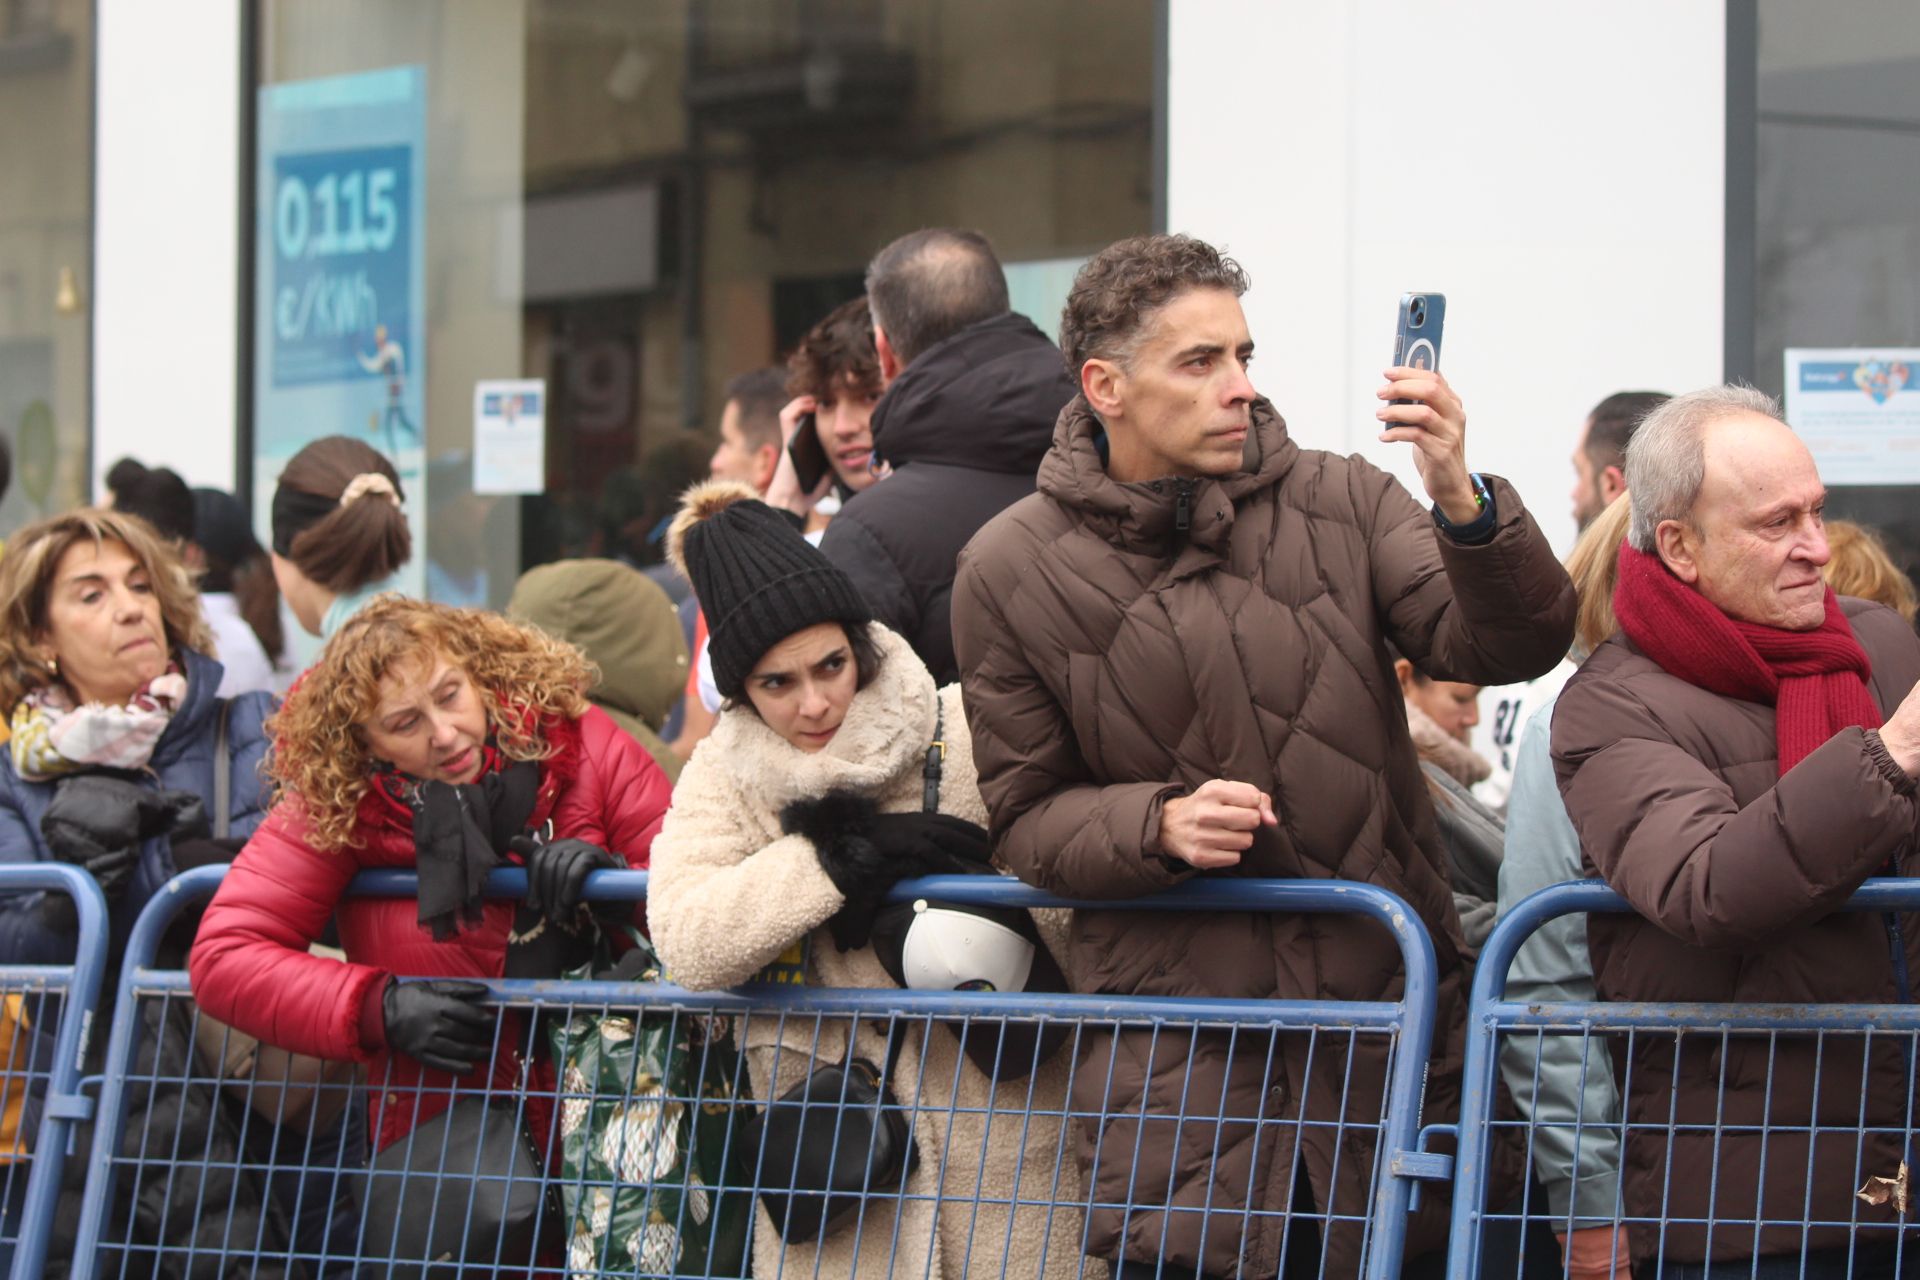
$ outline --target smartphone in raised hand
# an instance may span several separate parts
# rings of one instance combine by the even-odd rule
[[[1392,366],[1437,370],[1446,308],[1445,294],[1416,292],[1403,294],[1399,305]],[[1401,399],[1390,403],[1405,404],[1412,401]]]
[[[810,411],[799,418],[797,427],[787,447],[801,492],[810,496],[828,474],[830,462],[819,439],[816,414]]]

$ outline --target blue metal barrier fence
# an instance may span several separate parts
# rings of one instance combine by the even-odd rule
[[[331,1080],[283,1066],[273,1078],[232,1073],[231,1032],[205,1029],[183,972],[153,968],[157,940],[178,911],[213,894],[223,870],[209,867],[177,878],[140,917],[123,968],[75,1258],[74,1276],[223,1275],[749,1275],[744,1236],[784,1274],[927,1275],[1057,1276],[1102,1275],[1117,1250],[1184,1237],[1269,1241],[1275,1262],[1384,1279],[1399,1275],[1413,1176],[1432,1162],[1414,1151],[1435,1010],[1433,945],[1406,904],[1375,887],[1332,882],[1208,880],[1137,902],[1069,903],[1000,877],[945,878],[901,884],[892,898],[1012,907],[1358,914],[1392,934],[1404,963],[1403,999],[1388,1003],[1298,1002],[754,985],[726,993],[693,993],[657,980],[486,981],[495,1021],[491,1068],[460,1086],[392,1064],[380,1078]],[[592,903],[640,902],[645,874],[595,872],[586,891]],[[1299,1152],[1309,1143],[1334,1151],[1331,1195],[1306,1195]],[[1278,1082],[1250,1112],[1226,1098],[1227,1071],[1245,1069]],[[382,872],[357,877],[355,894],[412,896],[412,875]],[[1114,1093],[1117,1067],[1175,1082],[1154,1098]],[[154,1045],[178,1020],[184,1041],[204,1048],[173,1064]],[[489,897],[522,897],[525,873],[499,870],[487,882]],[[1275,1168],[1286,1186],[1234,1187],[1235,1172]],[[1282,1079],[1282,1048],[1304,1053],[1305,1079]],[[378,1153],[368,1166],[353,1129],[357,1114]],[[1196,1192],[1184,1168],[1198,1159],[1215,1172]],[[230,1131],[181,1133],[190,1114]],[[1073,1143],[1095,1172],[1084,1186]]]
[[[1613,1235],[1608,1255],[1624,1275],[1630,1238],[1639,1276],[1699,1275],[1706,1263],[1732,1268],[1719,1274],[1872,1276],[1920,1274],[1907,1181],[1916,1125],[1915,1047],[1920,1041],[1920,1004],[1679,1004],[1515,1001],[1506,998],[1510,971],[1530,937],[1551,920],[1578,913],[1630,914],[1628,902],[1599,880],[1550,886],[1513,906],[1480,951],[1470,1004],[1448,1275],[1481,1277],[1487,1229],[1530,1223]],[[1491,1154],[1504,1141],[1518,1144],[1536,1171],[1546,1162],[1571,1171],[1570,1189],[1559,1207],[1539,1203],[1531,1190],[1515,1205],[1487,1205]],[[1920,880],[1868,880],[1845,905],[1845,911],[1883,913],[1889,937],[1902,937],[1894,913],[1920,910]],[[1768,1188],[1768,1164],[1787,1161],[1797,1193],[1789,1201]],[[1515,1117],[1497,1111],[1498,1071],[1529,1104]],[[1707,1174],[1696,1180],[1674,1153],[1682,1144],[1711,1153]],[[1906,1083],[1894,1097],[1868,1087],[1890,1076]],[[1884,957],[1904,983],[1903,947]],[[1701,1081],[1714,1081],[1711,1108],[1697,1095]],[[1881,969],[1862,975],[1864,989],[1887,976]]]
[[[0,865],[0,895],[7,895],[10,909],[35,912],[71,909],[71,918],[61,923],[73,931],[75,949],[72,964],[0,965],[0,1206],[0,1259],[11,1258],[8,1273],[17,1280],[36,1280],[43,1275],[47,1241],[54,1222],[68,1150],[77,1126],[92,1117],[92,1102],[80,1089],[84,1061],[108,962],[107,913],[104,899],[93,877],[67,864]]]

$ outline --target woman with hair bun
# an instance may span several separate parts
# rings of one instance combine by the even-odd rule
[[[271,508],[271,565],[279,589],[303,630],[326,640],[375,595],[396,589],[395,577],[411,556],[411,534],[404,511],[405,494],[392,462],[365,443],[347,436],[330,436],[311,442],[292,457],[280,475]]]

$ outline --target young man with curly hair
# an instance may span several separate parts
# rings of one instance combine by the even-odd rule
[[[871,417],[883,390],[869,304],[863,295],[838,306],[808,331],[788,360],[787,393],[793,398],[780,413],[784,439],[791,443],[799,430],[811,429],[829,468],[813,492],[779,495],[779,478],[766,496],[769,502],[809,517],[809,532],[826,527],[827,519],[815,506],[829,491],[842,503],[871,486],[880,477],[874,461]]]
[[[1534,676],[1556,664],[1571,640],[1575,596],[1546,541],[1507,482],[1468,470],[1462,402],[1436,370],[1392,368],[1377,389],[1382,441],[1410,443],[1432,511],[1366,460],[1303,448],[1249,378],[1254,346],[1241,306],[1247,274],[1209,245],[1182,235],[1121,240],[1081,269],[1064,310],[1060,344],[1079,394],[1063,412],[1034,493],[991,521],[962,554],[952,612],[968,717],[998,852],[1023,880],[1076,899],[1149,895],[1197,875],[1345,879],[1379,884],[1409,901],[1436,943],[1442,1025],[1429,1075],[1427,1118],[1440,1121],[1457,1107],[1465,993],[1461,932],[1431,805],[1392,676],[1389,643],[1430,678],[1484,684]],[[1379,1123],[1388,1062],[1385,1044],[1281,1032],[1260,1036],[1127,1030],[1085,1038],[1074,1110],[1100,1117],[1083,1138],[1092,1201],[1086,1250],[1118,1264],[1117,1275],[1273,1277],[1310,1236],[1322,1275],[1354,1275],[1362,1265],[1376,1154],[1369,1126]],[[1070,969],[1079,988],[1097,993],[1367,1001],[1399,999],[1399,958],[1391,938],[1358,917],[1077,911]],[[1432,1196],[1414,1220],[1409,1255],[1442,1243],[1445,1210]]]

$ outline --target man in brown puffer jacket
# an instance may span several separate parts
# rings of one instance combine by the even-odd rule
[[[1555,770],[1587,864],[1631,902],[1639,916],[1594,916],[1588,925],[1597,987],[1602,999],[1658,1002],[1901,1003],[1902,972],[1920,974],[1911,914],[1897,944],[1879,914],[1835,911],[1863,880],[1886,869],[1911,876],[1920,820],[1915,778],[1920,772],[1920,641],[1895,611],[1827,590],[1820,571],[1829,556],[1820,513],[1826,495],[1812,458],[1767,397],[1749,388],[1718,387],[1672,400],[1648,416],[1627,450],[1633,514],[1613,601],[1621,632],[1598,648],[1561,694],[1551,727]],[[1881,1033],[1868,1056],[1861,1036],[1719,1035],[1708,1018],[1704,1033],[1613,1038],[1629,1123],[1621,1182],[1635,1255],[1696,1276],[1759,1275],[1891,1275],[1893,1245],[1910,1216],[1854,1197],[1868,1178],[1903,1179],[1915,1102],[1902,1033]]]
[[[1457,1110],[1466,982],[1446,864],[1390,664],[1389,642],[1432,677],[1488,684],[1531,677],[1558,662],[1570,641],[1575,601],[1568,578],[1508,484],[1467,473],[1461,404],[1436,372],[1398,368],[1382,389],[1383,440],[1412,442],[1434,514],[1365,460],[1302,449],[1246,377],[1252,345],[1238,299],[1248,282],[1236,264],[1187,236],[1122,240],[1082,268],[1063,316],[1062,347],[1083,393],[1062,414],[1034,494],[987,525],[962,555],[953,616],[969,721],[998,849],[1023,880],[1073,898],[1108,899],[1148,895],[1195,875],[1356,879],[1390,889],[1411,903],[1435,941],[1442,982],[1426,1118],[1445,1119]],[[1324,1275],[1354,1274],[1362,1259],[1387,1061],[1386,1046],[1360,1035],[1085,1032],[1074,1107],[1102,1118],[1081,1133],[1092,1195],[1087,1252],[1126,1263],[1117,1274],[1271,1277],[1313,1227],[1293,1211],[1310,1200],[1327,1231]],[[1256,999],[1395,1001],[1403,985],[1396,945],[1376,926],[1352,916],[1079,911],[1070,956],[1078,989],[1100,993]],[[1438,1244],[1445,1206],[1429,1197],[1408,1253]]]

